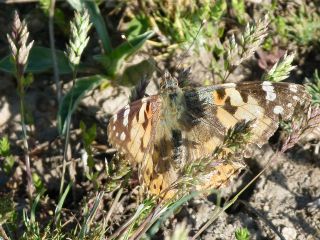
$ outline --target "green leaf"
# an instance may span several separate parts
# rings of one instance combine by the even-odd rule
[[[10,150],[10,144],[7,136],[5,136],[0,139],[0,156],[4,157],[3,168],[4,172],[7,174],[9,174],[10,173],[13,166],[15,162],[15,160],[13,156],[11,155]]]
[[[55,210],[55,221],[57,224],[60,219],[60,216],[63,205],[68,194],[72,185],[72,181],[71,183],[70,181],[66,188],[61,197],[59,200],[58,204]]]
[[[241,229],[237,229],[235,232],[235,236],[237,240],[249,240],[250,238],[250,234],[247,228],[239,228]]]
[[[41,9],[43,10],[46,15],[47,15],[50,7],[50,0],[39,0],[39,4]]]
[[[111,43],[108,31],[107,30],[106,25],[103,18],[101,14],[98,6],[96,2],[92,1],[86,1],[84,2],[87,9],[91,18],[91,20],[93,24],[96,29],[103,46],[104,50],[106,53],[110,53],[112,50]]]
[[[110,54],[106,55],[99,55],[95,56],[95,59],[101,63],[105,68],[106,69],[109,76],[114,77],[118,72],[124,60],[128,57],[133,54],[142,47],[145,42],[153,36],[154,32],[153,31],[149,31],[145,33],[137,36],[128,41],[123,43],[111,52]]]
[[[58,129],[60,134],[64,133],[66,129],[66,120],[69,114],[72,114],[86,93],[92,90],[102,83],[102,82],[107,81],[107,77],[106,76],[98,75],[94,75],[92,76],[86,77],[78,79],[75,80],[76,83],[64,97],[59,107],[58,116]]]
[[[31,213],[30,220],[33,223],[37,222],[36,221],[36,217],[38,214],[36,212],[36,208],[38,205],[40,201],[41,196],[45,193],[45,189],[42,189],[37,195],[35,199],[33,201],[31,209],[31,211],[30,215]]]
[[[0,141],[0,156],[7,157],[10,153],[10,144],[7,136],[5,136],[1,138]]]
[[[212,8],[210,12],[210,18],[214,21],[216,22],[219,21],[225,12],[227,8],[227,5],[225,0],[217,0]]]
[[[313,106],[319,107],[320,105],[320,75],[318,70],[316,69],[311,79],[306,78],[306,82],[305,86],[307,90],[311,96],[312,98],[311,102]],[[1,149],[0,151],[1,152]],[[1,156],[1,153],[0,154]]]
[[[245,4],[244,0],[232,0],[231,2],[233,11],[235,12],[235,15],[237,19],[240,24],[244,24],[245,22],[245,13],[246,15],[245,8]]]
[[[126,37],[130,40],[135,37],[147,31],[149,27],[149,23],[148,20],[145,15],[141,14],[138,14],[127,24]]]
[[[89,231],[91,225],[97,212],[99,206],[103,198],[104,194],[104,192],[99,192],[95,199],[94,203],[92,207],[88,213],[86,215],[83,223],[80,230],[79,235],[79,239],[88,239],[84,237],[86,236],[86,235]]]
[[[83,4],[82,0],[67,0],[67,1],[72,7],[73,8],[77,11],[79,11],[83,10]]]
[[[31,50],[28,60],[28,65],[26,69],[26,72],[37,73],[47,71],[53,68],[51,49],[50,48],[40,47],[33,47]],[[57,50],[56,52],[59,71],[61,74],[65,74],[70,73],[72,72],[67,59],[63,51],[61,51]],[[14,74],[15,70],[13,62],[11,60],[11,55],[10,55],[0,60],[0,70]]]
[[[34,185],[36,188],[37,192],[41,191],[44,187],[44,185],[41,178],[37,173],[33,172],[32,175],[32,180],[34,184]]]
[[[14,165],[15,161],[14,157],[12,155],[8,155],[10,156],[5,157],[5,160],[3,164],[3,169],[6,174],[9,175]]]

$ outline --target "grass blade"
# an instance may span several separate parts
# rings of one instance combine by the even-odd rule
[[[91,21],[96,29],[102,43],[104,50],[106,53],[110,53],[112,50],[111,43],[108,31],[107,30],[106,25],[103,18],[101,14],[98,6],[96,2],[94,1],[81,1],[84,2],[87,9],[91,18]]]
[[[31,209],[30,221],[34,223],[36,220],[35,215],[36,217],[36,207],[37,207],[41,197],[45,192],[46,190],[43,188],[36,197],[34,201],[33,202]]]
[[[91,223],[97,211],[97,209],[101,201],[104,194],[104,192],[99,192],[99,193],[96,198],[94,204],[92,208],[85,218],[85,220],[82,226],[81,230],[79,234],[79,239],[84,239],[85,237],[85,236],[89,230]]]
[[[70,182],[67,186],[61,197],[55,210],[55,223],[57,224],[60,218],[61,210],[67,196],[69,192],[72,185],[72,182]]]

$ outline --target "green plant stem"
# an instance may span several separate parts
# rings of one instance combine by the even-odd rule
[[[53,0],[50,0],[49,17],[49,24],[48,22],[49,34],[50,46],[52,58],[53,68],[55,83],[56,84],[57,98],[58,103],[60,103],[61,97],[61,86],[59,78],[59,69],[58,67],[56,54],[55,47],[54,27],[54,20],[55,2],[57,1]]]
[[[30,165],[30,161],[29,150],[28,141],[27,130],[25,122],[25,104],[24,99],[25,93],[24,89],[23,82],[24,81],[23,76],[18,73],[17,76],[18,86],[19,100],[20,106],[21,124],[23,136],[23,142],[24,158],[26,167],[27,179],[27,191],[29,199],[32,199],[33,191],[34,190],[33,186],[31,169]]]
[[[70,156],[69,156],[68,155],[69,146],[70,132],[70,127],[72,116],[72,110],[71,112],[73,97],[73,93],[72,91],[71,100],[69,106],[68,113],[66,121],[66,125],[65,142],[64,146],[63,163],[62,175],[60,185],[59,196],[60,194],[60,197],[63,192],[65,177],[66,168],[68,159],[68,156],[71,160],[72,158],[72,154],[70,150]],[[77,73],[76,67],[73,72],[72,87],[76,86],[75,85],[75,81]]]

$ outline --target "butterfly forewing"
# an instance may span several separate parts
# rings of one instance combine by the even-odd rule
[[[151,134],[153,127],[154,122],[156,121],[155,117],[160,110],[161,102],[158,96],[150,96],[136,101],[126,106],[113,116],[110,120],[108,127],[108,137],[111,144],[117,148],[119,152],[125,154],[128,159],[131,163],[140,163],[145,156],[146,152],[150,152],[151,147],[150,146]]]

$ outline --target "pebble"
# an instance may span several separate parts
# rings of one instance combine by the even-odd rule
[[[295,240],[297,237],[297,233],[295,229],[290,227],[284,227],[282,230],[282,234],[285,239],[288,240]]]

